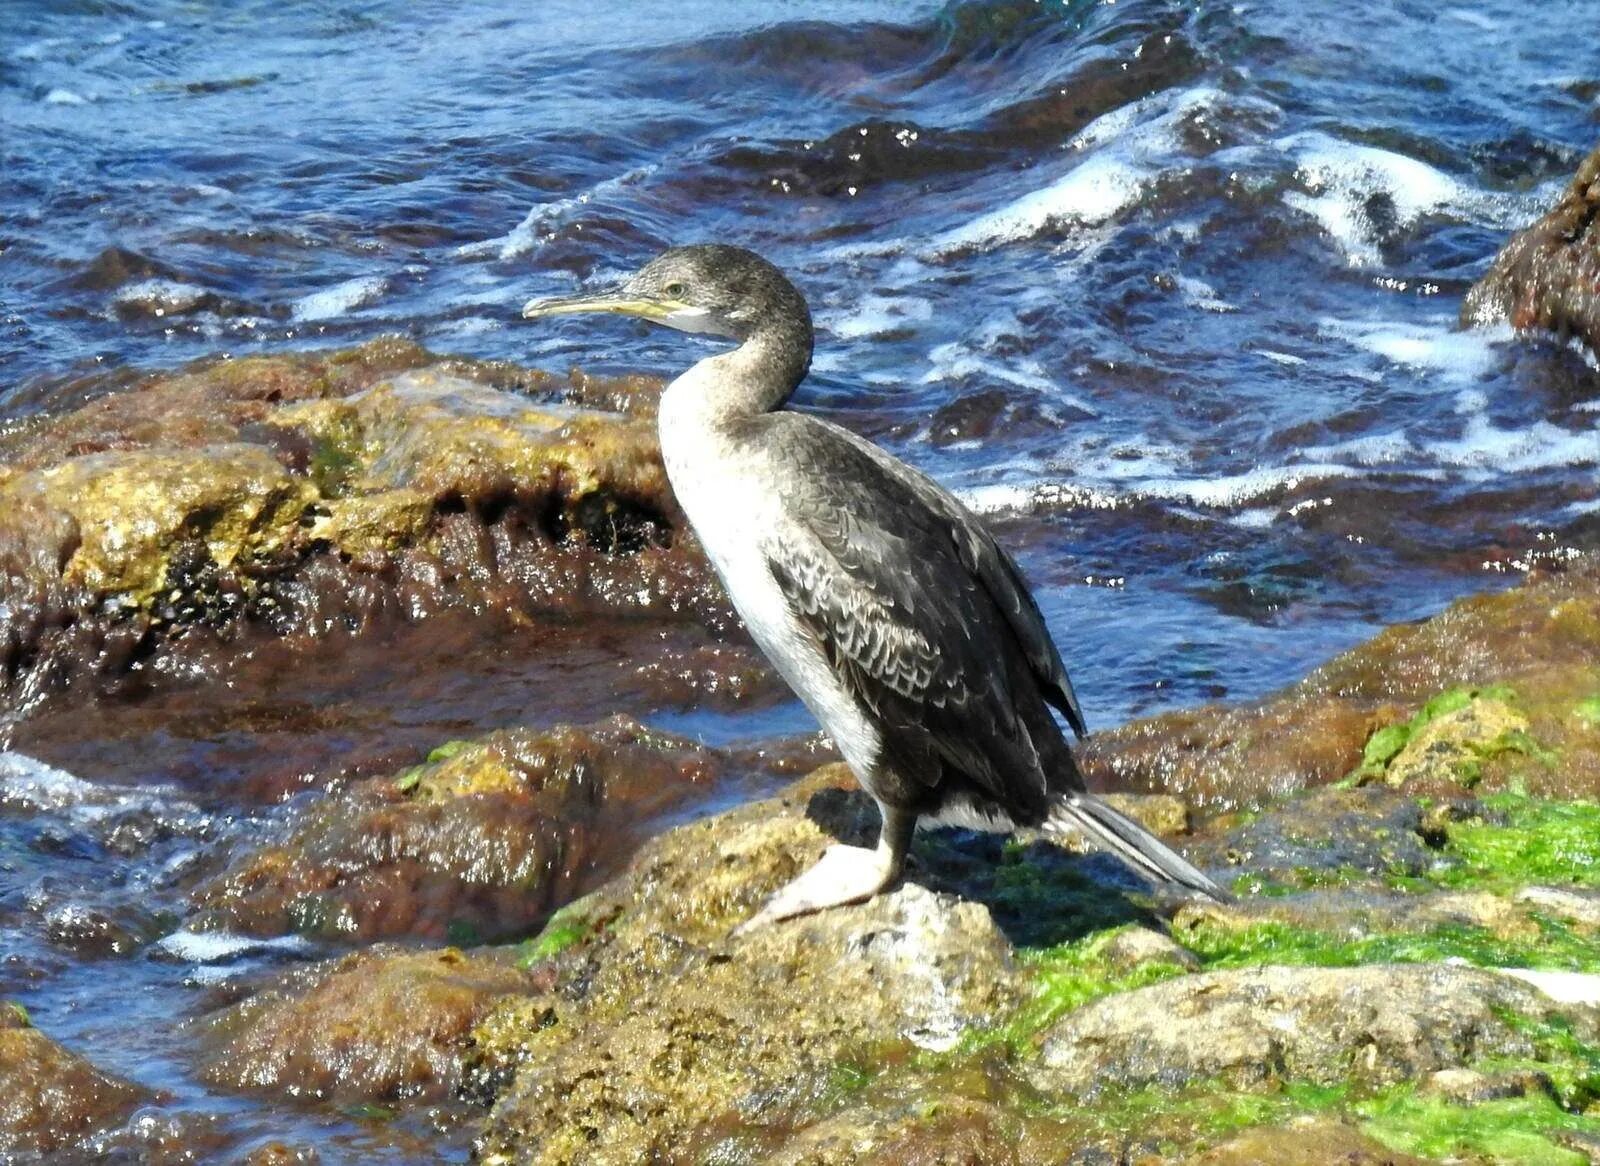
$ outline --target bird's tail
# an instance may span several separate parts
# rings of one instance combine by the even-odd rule
[[[1094,844],[1118,856],[1142,875],[1164,882],[1175,884],[1220,902],[1232,902],[1232,896],[1146,829],[1091,794],[1077,793],[1063,798],[1054,805],[1043,829],[1053,833],[1079,832]]]

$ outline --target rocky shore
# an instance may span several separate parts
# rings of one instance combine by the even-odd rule
[[[919,836],[908,883],[873,902],[733,938],[731,930],[830,841],[870,838],[875,812],[840,765],[823,766],[768,799],[678,826],[643,843],[616,877],[556,911],[533,937],[507,946],[471,946],[529,933],[563,897],[588,817],[620,798],[633,815],[731,763],[727,756],[626,723],[542,732],[509,730],[442,746],[423,764],[349,785],[291,815],[283,835],[239,850],[227,868],[193,886],[185,928],[313,937],[353,947],[349,954],[295,969],[193,1021],[194,1059],[204,1081],[300,1104],[482,1106],[476,1151],[484,1162],[1213,1162],[1587,1162],[1600,1138],[1600,806],[1593,801],[1600,722],[1600,560],[1587,560],[1500,594],[1463,601],[1426,623],[1391,629],[1264,704],[1138,721],[1096,741],[1101,770],[1171,789],[1121,800],[1239,893],[1226,908],[1153,895],[1113,861],[1034,836],[1004,840],[944,830]],[[7,1147],[78,1145],[140,1104],[140,1088],[94,1068],[9,1012],[6,1063],[25,1085],[0,1112]],[[1316,739],[1327,770],[1295,770],[1308,752],[1284,725]],[[455,947],[368,946],[373,939],[410,937]]]
[[[0,775],[0,811],[65,815],[44,844],[106,862],[138,857],[163,873],[86,912],[46,885],[27,900],[0,893],[0,920],[43,913],[56,949],[85,960],[172,957],[207,945],[281,954],[237,975],[200,976],[177,1038],[194,1081],[227,1094],[389,1125],[387,1147],[467,1142],[483,1163],[1582,1163],[1600,1161],[1600,557],[1581,558],[1388,630],[1270,697],[1137,719],[1095,736],[1082,752],[1091,780],[1237,893],[1228,907],[1158,893],[1110,858],[1027,833],[1006,840],[953,830],[917,838],[906,884],[867,904],[733,935],[765,897],[838,841],[870,841],[875,810],[814,740],[721,750],[624,718],[521,725],[502,705],[482,703],[479,642],[429,631],[462,694],[417,714],[362,687],[389,634],[422,627],[536,629],[543,660],[576,652],[571,670],[538,678],[555,689],[586,669],[561,619],[614,620],[655,653],[625,679],[662,703],[747,701],[776,689],[744,644],[667,489],[650,419],[659,386],[440,358],[398,339],[353,350],[211,362],[177,374],[87,387],[72,409],[26,419],[0,435],[0,733],[46,758],[117,773],[73,719],[91,707],[129,743],[182,739],[184,717],[257,748],[269,732],[286,744],[278,765],[212,747],[176,759],[265,808],[242,830],[176,793],[161,801],[98,789],[47,767]],[[162,1157],[200,1148],[250,1163],[316,1161],[316,1148],[270,1137],[242,1144],[187,1116],[183,1101],[56,1039],[17,1005],[0,1006],[0,1153],[24,1161]],[[1510,244],[1468,310],[1510,312],[1518,324],[1590,332],[1519,274],[1555,226]],[[291,708],[273,688],[284,663],[332,653],[355,664],[305,682]],[[38,957],[7,958],[0,987],[55,973]],[[1559,217],[1593,184],[1581,173]]]

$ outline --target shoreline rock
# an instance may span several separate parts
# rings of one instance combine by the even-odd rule
[[[63,415],[36,417],[0,440],[0,710],[10,723],[77,682],[105,689],[178,672],[196,653],[252,635],[308,637],[460,607],[515,619],[546,612],[619,612],[731,627],[724,598],[670,497],[651,420],[650,387],[637,377],[613,383],[575,375],[565,387],[549,374],[434,356],[411,342],[390,338],[345,351],[212,362],[112,390]],[[597,411],[590,403],[627,405],[634,413]]]
[[[1507,320],[1517,330],[1539,329],[1563,338],[1573,335],[1595,352],[1600,353],[1600,173],[1600,152],[1598,148],[1584,159],[1555,206],[1540,219],[1511,238],[1497,254],[1488,272],[1469,290],[1459,315],[1464,326],[1479,326]]]

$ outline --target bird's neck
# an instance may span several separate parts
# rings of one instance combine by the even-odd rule
[[[663,417],[670,411],[684,421],[691,419],[705,426],[735,422],[781,408],[807,373],[811,355],[810,327],[786,329],[777,326],[758,330],[742,342],[738,348],[700,361],[670,384],[662,401]]]

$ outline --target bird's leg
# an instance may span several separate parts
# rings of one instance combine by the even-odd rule
[[[736,936],[778,921],[831,908],[866,901],[900,879],[916,820],[916,813],[880,805],[883,822],[875,849],[838,844],[830,846],[816,864],[775,893],[756,915],[735,929]]]

